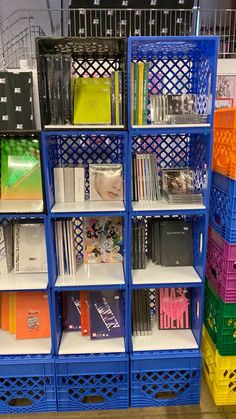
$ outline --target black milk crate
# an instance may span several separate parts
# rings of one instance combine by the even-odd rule
[[[126,80],[126,40],[115,38],[80,38],[74,37],[70,38],[62,37],[45,37],[36,39],[36,48],[38,72],[39,92],[42,125],[50,125],[50,111],[48,103],[49,96],[46,78],[46,72],[44,62],[44,56],[59,54],[71,56],[72,61],[72,75],[76,77],[109,77],[113,71],[122,71],[123,75],[123,125],[126,126],[126,99],[127,95]]]

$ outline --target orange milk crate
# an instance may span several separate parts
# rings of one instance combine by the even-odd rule
[[[225,109],[219,109],[215,111],[214,120],[214,128],[213,151],[213,170],[226,176],[236,180],[236,108],[229,108]]]

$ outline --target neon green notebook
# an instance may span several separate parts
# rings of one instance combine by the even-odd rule
[[[76,78],[74,85],[74,124],[111,124],[111,111],[110,88],[110,78]]]
[[[1,139],[1,199],[6,199],[42,200],[42,184],[40,163],[39,144],[39,140],[21,139]]]

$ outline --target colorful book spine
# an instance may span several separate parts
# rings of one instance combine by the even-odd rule
[[[133,99],[133,103],[134,121],[134,125],[138,125],[138,75],[139,77],[138,68],[138,63],[135,63],[134,66],[134,86]]]
[[[144,63],[144,69],[143,88],[143,110],[142,123],[143,125],[147,124],[147,116],[148,98],[148,90],[149,72],[149,62],[145,62],[147,63]]]
[[[9,295],[9,332],[12,333],[16,333],[16,293],[14,292],[10,292]]]
[[[144,63],[142,62],[141,61],[138,65],[138,71],[139,69],[138,76],[138,125],[142,125],[143,119],[143,91],[144,85],[143,87],[144,79]]]
[[[134,65],[136,64],[132,63],[131,62],[130,75],[130,85],[131,103],[131,124],[134,125]]]
[[[87,291],[81,291],[80,294],[80,298],[81,318],[81,332],[82,336],[90,336],[90,317],[89,298],[89,292]]]
[[[116,105],[115,88],[115,72],[112,72],[111,75],[111,121],[112,125],[116,125]]]
[[[8,331],[9,329],[9,292],[3,292],[2,294],[1,305],[1,309],[2,325],[2,329]]]
[[[122,72],[120,71],[118,72],[119,88],[119,124],[122,125],[123,123],[123,85],[122,87],[123,82],[122,77]]]
[[[117,71],[115,73],[115,98],[116,106],[115,123],[117,125],[119,125],[120,121],[119,123],[119,75]]]

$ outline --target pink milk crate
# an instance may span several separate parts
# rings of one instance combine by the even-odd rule
[[[236,244],[229,244],[217,233],[210,226],[208,229],[208,248],[207,253],[206,276],[215,290],[216,290],[223,300],[225,302],[236,302]]]

